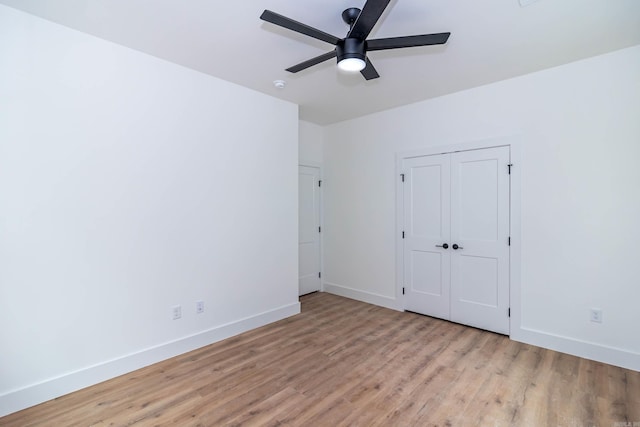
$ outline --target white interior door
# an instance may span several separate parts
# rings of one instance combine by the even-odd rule
[[[487,149],[466,151],[452,154],[451,205],[452,205],[451,228],[452,255],[451,260],[451,320],[457,322],[505,334],[509,334],[509,321],[508,317],[509,299],[509,183],[508,165],[510,156],[508,146]]]
[[[446,242],[450,242],[450,160],[448,155],[436,155],[407,159],[404,163],[405,180],[404,207],[404,261],[406,309],[446,319],[450,317],[450,251],[444,248]]]
[[[312,292],[319,291],[321,286],[320,242],[320,171],[318,167],[299,166],[299,296]]]
[[[508,167],[510,155],[508,146],[404,159],[402,166],[405,177],[403,196],[404,239],[403,243],[405,306],[408,310],[505,334],[509,334],[509,180]]]

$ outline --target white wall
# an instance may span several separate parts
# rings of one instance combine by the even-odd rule
[[[2,415],[226,337],[299,312],[297,293],[297,106],[246,89],[68,29],[0,5],[0,325],[0,411]],[[182,320],[170,320],[170,306],[182,305]],[[196,315],[195,301],[205,300],[205,313]]]
[[[512,319],[512,338],[640,370],[640,339],[636,329],[640,322],[640,268],[638,243],[640,239],[640,167],[640,45],[579,62],[326,127],[324,149],[325,288],[330,291],[397,308],[404,307],[400,296],[396,295],[395,210],[396,154],[406,150],[512,136],[522,142],[521,179],[521,269],[520,306],[512,307],[520,321]],[[603,309],[604,321],[601,325],[588,321],[591,306]]]
[[[323,127],[309,122],[300,120],[299,125],[299,163],[307,165],[321,165],[323,158],[322,150],[323,150],[322,144],[324,136],[323,135]]]

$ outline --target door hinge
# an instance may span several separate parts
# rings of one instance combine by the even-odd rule
[[[322,181],[323,180],[319,180],[318,183],[319,187],[321,187]]]
[[[511,174],[511,169],[513,165],[514,164],[509,163],[511,164],[506,165],[508,166],[508,173]]]
[[[405,174],[401,174],[401,178],[402,182],[405,182]]]
[[[510,307],[509,309],[508,307],[508,317],[511,317]]]
[[[321,272],[319,272],[318,275],[319,278],[321,278]]]
[[[319,225],[318,230],[320,234],[321,232],[321,228]]]
[[[511,238],[509,235],[508,240],[508,244],[510,247],[511,243]]]
[[[402,291],[403,296],[405,293],[405,289],[403,286]]]
[[[402,231],[402,239],[406,238],[405,237],[405,233],[406,232]]]

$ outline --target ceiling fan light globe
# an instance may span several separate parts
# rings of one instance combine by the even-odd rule
[[[363,70],[366,66],[366,62],[359,58],[345,58],[338,62],[338,67],[342,70],[348,72],[359,72]]]

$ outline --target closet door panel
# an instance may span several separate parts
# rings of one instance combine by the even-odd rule
[[[445,319],[449,319],[450,313],[450,251],[441,246],[449,240],[450,226],[450,157],[446,155],[434,155],[404,160],[405,183],[403,187],[404,219],[405,228],[403,241],[406,306],[407,310]]]
[[[509,176],[508,172],[509,154],[509,147],[492,148],[454,153],[451,156],[451,234],[452,244],[451,267],[451,320],[457,322],[501,333],[509,333],[508,309],[509,305]]]

